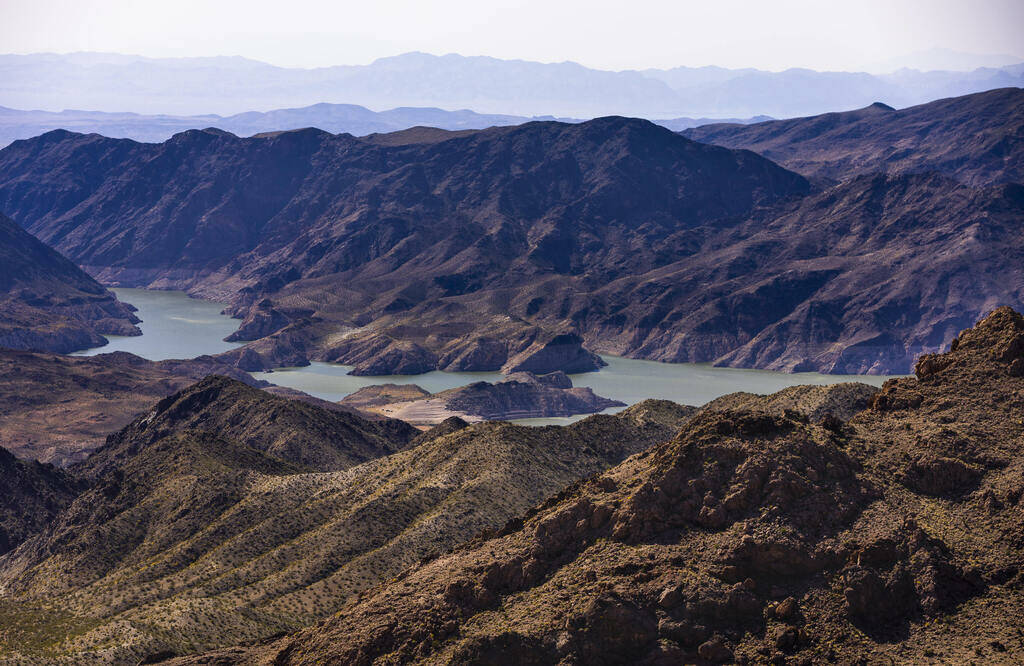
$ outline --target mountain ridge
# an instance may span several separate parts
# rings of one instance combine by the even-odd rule
[[[682,131],[687,137],[713,144],[753,150],[808,177],[840,180],[871,172],[914,173],[934,169],[975,187],[1008,182],[1024,183],[1024,165],[1020,158],[1024,120],[1024,89],[1004,88],[966,97],[941,99],[922,105],[898,110],[879,103],[858,110],[755,124],[749,127],[714,124]],[[989,124],[992,118],[1003,119],[1000,124]]]
[[[307,130],[243,139],[217,132],[189,130],[157,146],[57,132],[7,147],[0,155],[8,180],[0,185],[0,203],[106,282],[163,288],[174,287],[235,300],[233,315],[258,316],[280,330],[253,328],[263,340],[228,356],[247,370],[314,359],[355,364],[357,373],[420,372],[434,368],[453,370],[520,368],[536,372],[592,370],[601,365],[563,325],[550,331],[494,302],[478,301],[460,318],[439,299],[460,297],[479,290],[485,277],[495,287],[515,287],[538,276],[605,271],[587,278],[594,283],[672,255],[659,241],[702,225],[729,224],[752,208],[807,191],[805,180],[749,152],[736,152],[692,142],[647,121],[610,117],[570,125],[543,121],[480,131],[437,142],[384,146],[347,136]],[[443,317],[454,335],[422,334],[399,318],[419,301],[433,311],[421,323]],[[312,291],[264,303],[264,297],[304,278]],[[351,336],[321,338],[341,313]],[[60,185],[61,199],[41,198],[74,170],[77,186]],[[521,353],[547,359],[547,366],[522,367]],[[342,292],[326,285],[341,277],[351,286]],[[440,217],[451,221],[450,230],[431,223]],[[179,191],[174,199],[163,196],[170,186]],[[637,252],[626,252],[623,242],[636,244]]]
[[[0,445],[24,460],[37,460],[66,467],[83,459],[102,445],[109,434],[123,428],[155,403],[211,375],[226,376],[277,395],[313,403],[324,408],[340,411],[341,406],[317,399],[300,392],[253,379],[249,374],[210,356],[181,360],[150,361],[126,352],[107,353],[84,357],[0,349],[0,407],[5,417],[0,424]]]
[[[25,634],[0,633],[0,646],[29,658],[97,659],[130,664],[150,655],[261,637],[321,619],[355,594],[422,558],[451,547],[486,528],[495,528],[570,482],[603,469],[670,435],[693,409],[651,400],[620,415],[594,417],[565,428],[529,428],[503,423],[467,424],[454,419],[416,437],[411,447],[336,471],[307,466],[311,455],[275,457],[274,434],[259,417],[276,399],[222,378],[211,378],[183,390],[111,437],[104,448],[73,470],[91,483],[50,525],[0,560],[0,614],[56,613],[56,626],[88,626],[69,636],[67,646],[35,648]],[[254,419],[248,444],[237,433],[215,427],[240,409],[233,392],[252,393],[241,408]],[[204,411],[167,423],[165,418],[199,400]],[[319,430],[298,419],[290,429],[301,440]],[[335,419],[337,413],[321,411],[321,417]]]
[[[218,131],[189,130],[158,146],[56,132],[0,150],[0,205],[107,283],[183,290],[233,303],[228,312],[244,321],[232,339],[251,341],[221,359],[248,371],[320,361],[347,363],[362,375],[472,370],[586,371],[601,367],[595,352],[673,362],[700,362],[788,371],[906,374],[919,354],[938,351],[962,328],[999,303],[1021,306],[1021,280],[1013,229],[1022,204],[1017,176],[1024,152],[1020,90],[997,90],[896,112],[876,105],[861,111],[778,123],[809,128],[810,153],[821,128],[847,132],[848,162],[837,181],[811,169],[812,183],[754,153],[690,141],[648,121],[610,117],[574,124],[539,122],[451,134],[421,131],[359,139],[310,129],[244,139]],[[894,144],[910,167],[886,175],[888,150]],[[879,144],[870,134],[879,123],[889,136]]]

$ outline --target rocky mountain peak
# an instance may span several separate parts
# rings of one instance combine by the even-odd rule
[[[993,311],[973,327],[962,331],[952,342],[948,353],[924,355],[918,361],[915,367],[915,374],[919,379],[949,377],[966,372],[984,372],[995,368],[1016,377],[1024,376],[1024,316],[1006,305]]]
[[[220,438],[228,438],[250,448],[294,465],[322,471],[343,469],[403,449],[418,434],[415,428],[403,422],[388,420],[370,421],[347,411],[335,410],[300,401],[275,396],[227,377],[212,375],[158,402],[152,411],[141,416],[122,430],[109,437],[105,445],[82,464],[80,471],[88,476],[97,476],[135,457],[141,451],[173,433],[190,432],[205,432]]]

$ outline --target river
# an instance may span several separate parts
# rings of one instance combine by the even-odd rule
[[[815,373],[786,374],[778,372],[714,367],[708,364],[677,364],[604,356],[608,366],[597,372],[571,375],[574,385],[590,387],[599,395],[632,404],[647,398],[660,398],[697,406],[725,394],[740,391],[763,394],[800,384],[831,384],[858,380],[878,387],[888,377],[876,376],[826,375]],[[127,351],[152,360],[192,357],[223,352],[238,346],[222,340],[237,328],[239,322],[221,314],[224,304],[192,299],[183,292],[114,288],[118,298],[137,307],[143,335],[134,337],[108,336],[111,344],[77,353],[89,355],[114,351]],[[351,366],[315,362],[306,367],[252,373],[254,377],[282,386],[298,389],[325,400],[336,401],[365,386],[384,383],[417,384],[431,393],[478,381],[498,381],[504,376],[495,372],[450,373],[436,371],[416,376],[358,377],[347,374]],[[516,422],[534,425],[567,424],[585,415],[564,418],[523,419]]]

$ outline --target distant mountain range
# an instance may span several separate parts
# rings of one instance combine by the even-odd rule
[[[942,48],[933,48],[875,62],[867,67],[867,71],[874,73],[888,73],[903,69],[914,69],[924,71],[970,71],[982,67],[997,68],[1020,64],[1024,62],[1024,58],[1008,54],[986,54],[968,53]]]
[[[518,60],[411,53],[379,59],[368,65],[351,65],[306,69],[284,68],[238,57],[160,59],[100,53],[0,55],[0,105],[24,109],[88,109],[122,112],[188,114],[212,113],[228,115],[254,110],[302,106],[324,102],[356,104],[375,109],[412,106],[472,110],[482,114],[545,115],[586,118],[608,115],[625,115],[654,119],[684,117],[743,118],[758,115],[788,117],[859,108],[877,101],[899,108],[940,98],[1024,84],[1024,64],[979,68],[968,72],[900,70],[884,75],[792,69],[780,72],[710,67],[615,72],[591,69],[575,63],[541,63]]]
[[[194,294],[232,301],[231,313],[245,319],[236,339],[252,342],[225,355],[245,370],[327,361],[354,365],[356,374],[415,374],[433,370],[591,371],[601,364],[591,351],[673,362],[701,362],[792,371],[906,373],[919,353],[935,351],[999,302],[1021,307],[1024,257],[1017,240],[1024,199],[1020,184],[1024,91],[1007,88],[897,111],[883,107],[720,130],[723,143],[736,132],[761,141],[800,174],[747,150],[698,143],[644,120],[610,117],[574,124],[543,122],[481,130],[420,129],[360,138],[310,129],[240,138],[221,130],[189,130],[159,145],[57,131],[0,150],[0,209],[108,284],[188,289]],[[779,131],[789,137],[783,147],[769,143]]]
[[[162,142],[181,131],[214,127],[242,136],[278,131],[315,127],[331,133],[346,133],[358,136],[399,131],[416,127],[428,127],[449,130],[480,129],[495,126],[516,125],[531,121],[554,120],[580,123],[579,119],[544,116],[531,117],[499,114],[483,114],[468,110],[447,111],[437,108],[405,107],[376,112],[359,105],[318,103],[303,108],[286,108],[263,112],[251,111],[225,117],[212,114],[187,116],[138,114],[125,112],[115,113],[96,111],[66,110],[59,112],[20,110],[0,107],[0,148],[16,140],[30,138],[55,129],[63,129],[84,133],[96,133],[115,138],[128,138],[143,142]],[[697,118],[676,118],[657,120],[659,124],[676,131],[716,122],[756,122],[770,120],[766,115],[747,119]]]

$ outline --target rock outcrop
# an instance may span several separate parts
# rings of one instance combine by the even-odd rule
[[[274,307],[272,301],[264,299],[248,310],[245,318],[237,330],[224,340],[229,341],[248,341],[255,340],[269,336],[281,330],[291,323],[292,319]]]
[[[556,336],[549,340],[535,342],[526,349],[516,354],[506,362],[502,369],[505,374],[512,373],[525,372],[537,374],[545,374],[559,371],[565,373],[579,373],[597,370],[607,364],[601,358],[583,347],[583,338],[577,334],[564,334]]]
[[[497,383],[475,382],[462,387],[431,394],[418,386],[388,384],[365,387],[343,399],[339,404],[418,424],[436,424],[454,416],[469,421],[556,417],[596,413],[612,407],[624,407],[626,403],[599,397],[588,387],[574,388],[570,379],[562,371],[539,376],[529,372],[516,372]]]

